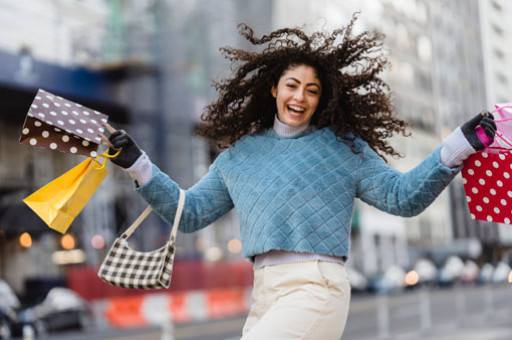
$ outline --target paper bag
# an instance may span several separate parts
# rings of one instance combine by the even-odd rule
[[[100,124],[108,122],[108,116],[97,111],[93,110],[40,89],[36,95],[27,114],[22,131],[20,142],[25,144],[73,154],[83,155],[89,157],[96,157],[99,144],[102,141],[98,134],[104,132],[105,128]]]
[[[41,188],[23,200],[49,227],[58,231],[64,234],[74,219],[81,211],[94,193],[102,181],[108,173],[105,167],[106,158],[103,164],[94,158],[89,158],[84,161],[59,177]]]
[[[497,137],[491,145],[490,147],[499,148],[512,149],[512,103],[506,103],[502,104],[495,104],[495,109],[490,113],[494,113],[495,121],[497,127],[497,131],[496,133]]]
[[[462,175],[468,206],[472,219],[502,223],[511,224],[512,218],[512,152],[500,150],[499,153],[487,152],[487,151],[475,153],[465,160]]]

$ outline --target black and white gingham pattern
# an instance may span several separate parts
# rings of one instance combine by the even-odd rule
[[[116,239],[109,252],[103,262],[98,272],[98,276],[107,283],[124,288],[141,289],[155,289],[168,288],[170,284],[174,255],[174,247],[171,241],[161,248],[157,250],[149,252],[141,252],[131,249],[128,245],[126,239],[120,238]]]
[[[177,210],[175,215],[174,222],[169,240],[166,245],[157,250],[149,252],[142,252],[136,251],[130,248],[127,242],[128,238],[148,215],[153,210],[149,205],[144,211],[128,229],[119,237],[116,240],[109,251],[98,272],[98,276],[107,283],[124,288],[143,289],[155,289],[168,288],[170,284],[175,251],[174,246],[179,224],[185,201],[185,192],[180,189]]]

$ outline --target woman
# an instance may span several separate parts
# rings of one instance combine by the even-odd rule
[[[219,155],[203,178],[186,192],[186,203],[179,228],[183,232],[194,232],[210,224],[232,209],[236,208],[239,219],[244,255],[254,263],[253,304],[243,330],[243,339],[339,339],[344,329],[349,308],[350,288],[344,265],[349,252],[350,222],[356,197],[382,210],[401,216],[414,216],[424,210],[441,192],[460,170],[463,159],[485,146],[474,129],[479,125],[483,127],[487,146],[493,141],[495,128],[492,118],[480,114],[453,132],[442,145],[409,173],[399,173],[388,166],[380,155],[399,155],[385,140],[396,132],[404,133],[406,124],[394,116],[387,85],[378,76],[387,63],[381,52],[382,40],[378,34],[368,32],[352,37],[353,19],[349,25],[330,34],[316,32],[310,36],[298,29],[280,29],[258,39],[247,25],[241,25],[241,34],[253,44],[267,46],[260,52],[249,52],[232,48],[223,48],[228,59],[238,64],[233,77],[217,84],[219,98],[206,108],[198,133],[229,149]],[[137,181],[137,190],[166,221],[172,222],[178,196],[178,185],[161,172],[124,132],[115,131],[109,139],[116,148],[123,148],[115,163],[126,169]]]

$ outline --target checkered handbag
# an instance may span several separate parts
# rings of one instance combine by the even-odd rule
[[[127,240],[140,224],[153,209],[149,206],[144,211],[130,227],[119,237],[115,241],[103,262],[98,272],[98,276],[105,282],[109,284],[125,288],[140,289],[160,289],[169,287],[171,279],[173,262],[175,253],[175,242],[179,223],[185,200],[185,195],[184,191],[180,190],[179,201],[169,241],[162,248],[149,252],[142,252],[131,249],[128,244]]]

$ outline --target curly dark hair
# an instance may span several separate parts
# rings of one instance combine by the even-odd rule
[[[330,126],[337,137],[351,142],[352,149],[355,153],[354,138],[359,137],[366,141],[372,149],[380,155],[400,156],[386,140],[396,133],[406,134],[407,123],[395,117],[388,84],[378,77],[388,63],[383,48],[383,34],[366,31],[356,36],[351,35],[357,17],[355,13],[346,27],[335,30],[330,34],[319,32],[308,35],[298,28],[286,28],[277,30],[259,38],[255,37],[252,28],[245,24],[239,24],[240,34],[252,44],[266,47],[260,51],[250,51],[228,47],[220,48],[225,57],[231,61],[234,72],[232,77],[218,82],[214,85],[219,94],[218,99],[206,107],[202,115],[202,122],[197,129],[197,133],[216,142],[219,147],[229,147],[246,134],[253,134],[272,127],[276,111],[276,101],[270,90],[272,86],[276,86],[280,77],[289,69],[299,65],[308,65],[315,69],[322,86],[322,94],[317,109],[312,118],[310,124],[319,128]]]

